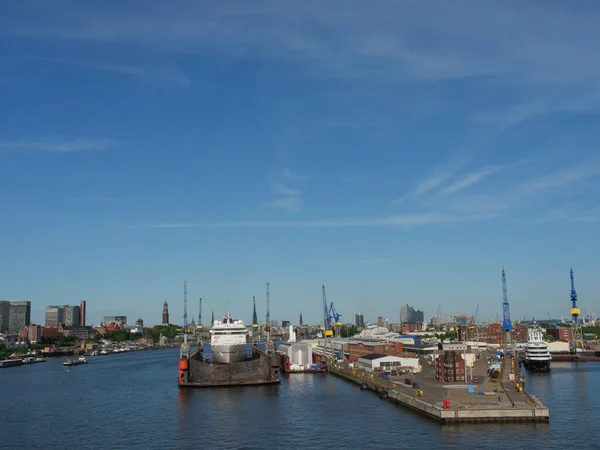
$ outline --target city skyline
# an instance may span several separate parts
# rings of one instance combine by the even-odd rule
[[[106,315],[121,315],[160,324],[163,299],[168,298],[171,323],[183,322],[183,279],[189,282],[189,320],[196,316],[195,303],[202,296],[204,310],[252,321],[252,296],[256,296],[258,320],[265,321],[265,282],[271,282],[271,318],[295,322],[301,309],[305,323],[318,323],[322,314],[320,285],[348,324],[360,310],[370,322],[381,316],[395,323],[401,304],[415,304],[430,319],[441,303],[443,312],[474,312],[478,303],[480,321],[502,313],[501,267],[506,266],[512,320],[569,316],[569,268],[573,268],[582,311],[598,311],[600,252],[596,231],[600,218],[600,158],[598,154],[600,99],[597,55],[600,48],[600,6],[590,3],[576,7],[554,0],[517,9],[507,3],[437,4],[435,16],[429,3],[388,2],[368,9],[342,2],[300,4],[233,2],[227,5],[182,1],[177,8],[155,1],[76,3],[59,2],[7,2],[0,17],[3,69],[0,79],[0,102],[4,110],[0,142],[3,252],[9,256],[0,262],[0,298],[32,301],[32,322],[43,323],[45,306],[87,302],[87,321],[96,324]]]

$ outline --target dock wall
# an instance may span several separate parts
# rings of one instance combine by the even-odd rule
[[[442,408],[442,401],[439,405],[422,399],[414,395],[410,395],[393,388],[394,384],[384,380],[353,374],[334,365],[329,365],[329,373],[341,377],[379,393],[386,394],[388,399],[407,407],[443,424],[462,423],[505,422],[549,422],[549,411],[546,407],[524,408],[513,408],[509,409],[493,407],[483,408],[457,408],[446,410]],[[414,388],[408,392],[415,393]]]

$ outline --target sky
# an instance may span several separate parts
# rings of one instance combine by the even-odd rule
[[[228,312],[249,323],[252,316],[252,296],[256,296],[259,319],[264,320],[266,282],[271,284],[271,319],[297,321],[301,310],[306,323],[318,323],[322,316],[321,285],[347,323],[360,310],[370,322],[381,316],[397,323],[402,303],[424,309],[427,319],[436,313],[478,312],[481,321],[502,317],[501,269],[506,268],[512,320],[569,317],[569,269],[573,267],[581,308],[587,313],[600,312],[599,287],[594,274],[600,272],[600,153],[597,148],[600,136],[600,5],[593,1],[465,1],[285,2],[115,1],[35,1],[2,3],[0,21],[0,300],[31,300],[33,322],[42,323],[46,305],[88,303],[88,321],[98,325],[104,315],[127,315],[131,323],[141,316],[146,325],[160,323],[163,301],[168,298],[172,323],[183,323],[183,281],[188,283],[189,318],[198,316],[198,298],[203,297],[203,324]]]

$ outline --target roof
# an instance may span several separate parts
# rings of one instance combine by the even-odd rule
[[[377,354],[367,354],[369,355],[360,356],[359,359],[373,360],[383,358],[388,356],[389,355]]]

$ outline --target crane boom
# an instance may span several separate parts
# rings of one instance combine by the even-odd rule
[[[502,269],[502,276],[503,298],[503,323],[502,327],[504,331],[509,332],[513,329],[513,327],[510,319],[509,304],[507,295],[506,278],[504,267]]]
[[[322,294],[323,310],[324,332],[324,337],[328,337],[332,336],[333,332],[332,331],[330,322],[331,322],[329,315],[329,311],[326,296],[325,286],[323,284],[322,286]]]

